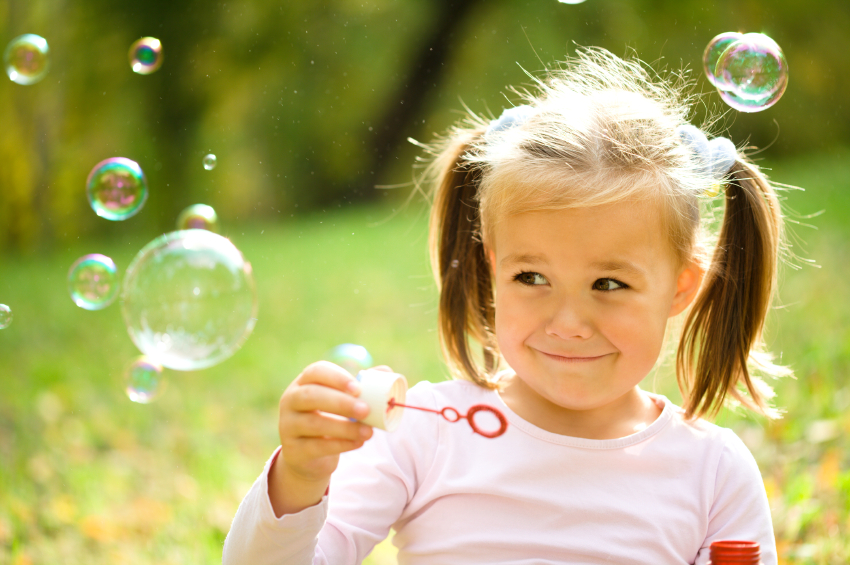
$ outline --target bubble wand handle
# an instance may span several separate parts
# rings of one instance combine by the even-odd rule
[[[504,434],[508,426],[507,420],[501,412],[492,406],[482,404],[471,406],[466,415],[461,415],[454,407],[446,407],[441,410],[437,410],[403,404],[395,401],[392,397],[388,402],[388,410],[397,406],[425,411],[441,415],[447,421],[453,423],[464,417],[467,420],[473,432],[488,438],[494,438]],[[499,428],[493,431],[488,431],[482,430],[475,424],[474,415],[480,412],[491,412],[499,421]],[[454,416],[449,416],[450,412]]]

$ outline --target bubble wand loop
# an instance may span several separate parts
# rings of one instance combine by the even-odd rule
[[[466,415],[461,415],[454,407],[446,407],[441,410],[437,410],[421,407],[412,406],[396,402],[394,397],[387,402],[388,411],[396,407],[408,408],[435,413],[440,415],[449,422],[453,423],[458,421],[463,418],[467,420],[473,432],[488,438],[494,438],[504,434],[508,426],[507,420],[501,412],[492,406],[480,404],[476,405],[470,407]],[[483,431],[475,423],[474,416],[480,412],[491,412],[499,421],[499,428],[494,431]],[[453,412],[453,416],[448,415]]]

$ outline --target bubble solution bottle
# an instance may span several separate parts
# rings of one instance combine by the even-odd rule
[[[710,547],[710,565],[760,565],[760,547],[757,542],[749,541],[741,541],[724,540],[713,542]]]

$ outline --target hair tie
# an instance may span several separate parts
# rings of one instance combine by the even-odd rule
[[[675,129],[682,143],[686,145],[694,154],[698,160],[701,174],[711,177],[713,182],[710,189],[706,190],[704,195],[712,197],[719,195],[721,182],[737,160],[737,150],[734,144],[728,138],[718,137],[709,141],[701,130],[691,124],[684,124]]]
[[[527,105],[521,105],[511,108],[505,109],[498,119],[492,120],[489,125],[484,134],[485,139],[492,134],[521,124],[527,120],[534,112],[534,108]]]

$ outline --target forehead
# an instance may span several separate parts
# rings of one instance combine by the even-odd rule
[[[493,226],[491,243],[497,259],[497,266],[513,262],[527,262],[532,258],[549,262],[565,261],[574,264],[601,265],[619,263],[631,263],[648,272],[675,262],[673,247],[663,225],[657,206],[639,202],[621,202],[591,207],[527,212],[504,217]]]

